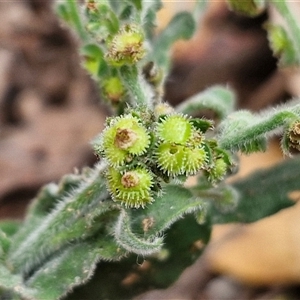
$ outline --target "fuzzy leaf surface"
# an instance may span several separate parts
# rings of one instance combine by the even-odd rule
[[[207,89],[206,90],[195,95],[187,99],[176,107],[177,111],[193,116],[197,115],[201,110],[205,109],[209,109],[213,111],[221,119],[225,118],[226,116],[234,110],[236,99],[235,94],[229,89],[220,85],[216,85]]]
[[[210,224],[205,224],[199,225],[196,221],[194,216],[191,214],[179,220],[170,227],[164,234],[164,244],[162,250],[156,254],[146,257],[137,256],[136,254],[129,254],[119,262],[107,262],[103,261],[98,264],[92,279],[86,284],[75,289],[66,299],[71,300],[126,299],[132,299],[136,296],[148,290],[155,288],[165,288],[174,282],[186,267],[192,264],[199,256],[202,252],[201,245],[207,243],[210,235]],[[131,282],[127,283],[126,279],[131,277],[134,278]]]
[[[175,15],[167,26],[160,34],[155,41],[153,48],[155,51],[154,55],[154,59],[158,65],[164,68],[168,66],[169,60],[168,61],[169,51],[170,47],[172,46],[174,42],[180,39],[187,39],[191,38],[194,33],[196,26],[195,22],[191,14],[187,12],[182,12]]]
[[[21,276],[17,274],[12,274],[4,265],[0,264],[0,298],[3,299],[28,299],[32,300],[32,299],[36,300],[31,296],[33,290],[28,288],[23,284],[23,280]]]
[[[202,209],[204,204],[203,200],[193,196],[191,192],[185,187],[177,185],[169,185],[164,188],[164,192],[162,196],[157,197],[153,203],[141,211],[132,212],[133,224],[132,230],[138,234],[142,234],[146,238],[154,237],[168,229],[171,225],[186,214],[194,212]]]
[[[46,217],[55,207],[62,198],[67,195],[73,190],[78,187],[81,177],[82,176],[70,174],[63,177],[61,181],[58,185],[51,183],[43,187],[40,191],[37,196],[32,202],[29,207],[27,213],[26,218],[19,231],[14,235],[13,240],[13,248],[18,249],[21,245],[35,229],[39,227]]]
[[[112,236],[108,236],[107,233],[102,233],[83,243],[72,245],[65,249],[60,255],[56,256],[51,259],[39,269],[26,281],[26,286],[34,288],[33,296],[37,299],[50,300],[54,300],[59,299],[71,291],[74,287],[84,283],[93,275],[97,262],[101,261],[108,261],[119,260],[125,253],[123,250],[119,249],[114,241]]]
[[[71,242],[75,240],[83,239],[90,236],[102,226],[100,222],[97,226],[91,226],[95,218],[111,209],[112,200],[104,201],[110,198],[109,197],[103,177],[101,167],[96,167],[95,170],[84,179],[82,179],[81,185],[70,194],[57,203],[55,207],[31,233],[23,239],[21,243],[12,244],[9,255],[9,259],[13,266],[15,271],[20,272],[29,271],[36,265],[45,258]]]
[[[298,179],[300,175],[300,158],[289,159],[269,169],[258,171],[246,178],[233,183],[233,187],[240,193],[240,199],[235,210],[231,212],[221,214],[216,210],[211,211],[213,223],[242,222],[253,222],[262,218],[273,214],[282,209],[293,205],[295,202],[291,200],[290,195],[300,190],[300,184]]]
[[[133,231],[132,233],[131,224],[131,220],[129,216],[125,210],[122,210],[115,228],[115,236],[117,243],[128,251],[131,252],[142,255],[149,255],[157,252],[162,248],[163,239],[157,237],[150,240],[147,240],[143,238],[139,238]]]

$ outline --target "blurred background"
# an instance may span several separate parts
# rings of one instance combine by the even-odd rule
[[[35,195],[41,186],[51,181],[57,182],[63,175],[87,165],[92,166],[97,159],[92,150],[89,143],[94,136],[101,131],[108,110],[101,103],[97,87],[81,67],[78,49],[80,42],[73,31],[60,22],[53,11],[54,1],[48,0],[24,0],[22,1],[0,1],[0,199],[0,218],[22,218],[29,202]],[[238,15],[228,10],[225,1],[207,1],[207,7],[199,19],[197,32],[191,40],[177,42],[170,53],[173,63],[170,75],[166,82],[165,100],[174,105],[214,84],[219,83],[232,87],[237,95],[237,107],[258,111],[271,105],[282,103],[300,93],[300,79],[298,69],[279,69],[277,60],[272,54],[263,25],[268,20],[281,21],[273,10],[266,11],[258,17],[250,18]],[[267,153],[257,154],[247,157],[241,157],[241,169],[238,176],[245,176],[255,169],[269,166],[282,159],[278,143],[274,141]],[[165,26],[173,14],[180,10],[193,9],[193,1],[166,1],[158,17],[158,31]],[[272,299],[270,298],[256,298],[254,290],[248,289],[250,299]],[[206,299],[220,299],[221,295],[208,295]],[[299,6],[295,1],[295,13],[298,13]]]

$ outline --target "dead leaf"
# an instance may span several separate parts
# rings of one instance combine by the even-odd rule
[[[212,271],[234,277],[245,283],[253,285],[271,285],[275,284],[286,285],[290,285],[296,283],[300,283],[300,227],[299,223],[300,215],[300,204],[299,202],[294,206],[283,210],[271,216],[247,225],[240,225],[231,230],[220,239],[218,239],[210,244],[205,253],[205,257]]]

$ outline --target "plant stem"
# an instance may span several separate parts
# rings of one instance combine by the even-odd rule
[[[149,86],[139,73],[137,67],[135,66],[122,66],[120,69],[120,74],[124,84],[128,90],[131,95],[131,103],[133,106],[138,105],[143,105],[152,106],[152,102],[151,102],[153,94],[150,87]]]
[[[299,119],[300,109],[299,105],[290,110],[285,110],[277,112],[270,116],[265,118],[259,119],[253,122],[254,124],[241,128],[239,131],[235,131],[231,134],[228,132],[226,132],[219,137],[219,144],[221,148],[229,150],[238,149],[242,148],[240,146],[252,141],[288,123],[292,120]]]

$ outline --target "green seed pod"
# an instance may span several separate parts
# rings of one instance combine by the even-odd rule
[[[114,168],[110,168],[107,172],[108,188],[111,193],[112,197],[114,201],[119,202],[130,208],[137,208],[141,207],[144,208],[145,206],[153,201],[152,195],[153,177],[150,172],[143,168],[139,168],[122,173]]]
[[[185,147],[180,145],[175,144],[166,142],[159,145],[156,150],[155,154],[157,163],[159,168],[170,176],[174,176],[179,175],[184,173],[183,166],[184,168],[185,160]]]
[[[101,148],[103,152],[105,157],[111,165],[116,167],[125,164],[128,159],[132,156],[141,155],[145,153],[150,144],[150,136],[145,128],[137,118],[129,114],[118,117],[112,120],[109,126],[103,131],[102,138],[102,143]]]
[[[184,144],[191,138],[193,130],[193,128],[187,117],[181,114],[172,114],[163,119],[162,120],[157,126],[157,132],[158,136],[162,141],[171,143]]]
[[[186,175],[192,175],[197,173],[200,169],[204,167],[207,163],[208,158],[206,152],[203,147],[199,147],[193,148],[186,147],[185,150],[185,158],[184,165],[183,169],[184,169]]]
[[[227,171],[228,166],[226,162],[225,162],[223,158],[217,158],[213,167],[213,168],[208,171],[208,179],[212,182],[220,181],[220,180],[224,179],[224,177]]]
[[[131,24],[127,24],[121,28],[119,32],[115,35],[109,47],[107,57],[110,63],[117,66],[126,65],[124,64],[130,65],[134,64],[141,60],[145,56],[144,40],[144,36],[141,30],[135,25]]]
[[[299,151],[300,149],[300,121],[294,121],[289,127],[288,132],[287,130],[288,143],[290,147],[294,148]]]

